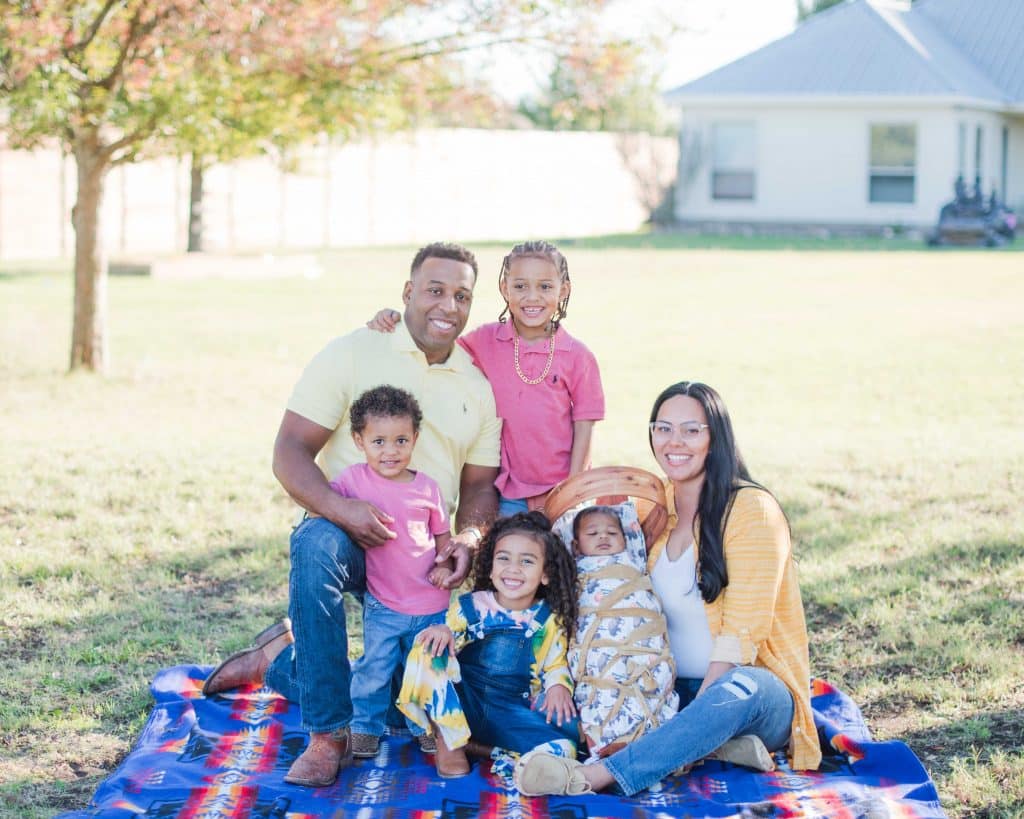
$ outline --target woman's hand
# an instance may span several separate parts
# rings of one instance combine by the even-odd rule
[[[556,725],[560,726],[568,722],[577,714],[570,691],[564,685],[556,684],[545,691],[543,704],[540,708],[546,717],[546,722],[551,723],[553,718]]]
[[[453,632],[445,624],[435,624],[420,631],[415,639],[416,643],[422,643],[426,651],[434,656],[441,656],[446,649],[453,657],[455,653],[455,644]]]
[[[394,332],[401,320],[401,314],[396,310],[389,308],[384,308],[377,313],[366,325],[369,329],[379,332],[389,333]]]
[[[723,661],[714,661],[709,664],[707,672],[699,689],[695,696],[699,696],[714,682],[720,677],[737,666],[735,664]]]

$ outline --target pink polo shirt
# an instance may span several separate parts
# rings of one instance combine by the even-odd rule
[[[510,499],[526,498],[544,493],[569,475],[574,421],[603,419],[605,410],[604,397],[597,360],[587,347],[559,326],[554,337],[554,354],[550,370],[542,383],[526,384],[517,373],[514,364],[514,329],[510,323],[494,323],[484,325],[458,339],[486,376],[493,390],[498,414],[503,420],[501,443],[501,468],[495,485],[503,496]],[[548,356],[548,338],[529,343],[520,339],[520,369],[527,378],[536,378],[543,372]]]
[[[365,549],[367,588],[379,601],[392,610],[409,615],[431,614],[447,609],[451,591],[432,586],[426,577],[434,565],[436,536],[450,531],[446,507],[438,484],[423,472],[416,472],[413,480],[408,482],[393,481],[378,475],[364,462],[347,467],[329,485],[343,496],[370,502],[395,519],[390,526],[398,537],[379,546]]]

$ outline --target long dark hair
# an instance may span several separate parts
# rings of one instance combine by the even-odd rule
[[[668,387],[656,398],[650,417],[652,423],[657,420],[660,408],[666,401],[677,396],[686,396],[697,400],[703,407],[709,427],[710,441],[704,467],[704,480],[698,500],[697,517],[699,528],[699,544],[697,570],[698,586],[705,601],[710,603],[716,599],[729,582],[724,555],[723,538],[726,519],[736,491],[744,485],[762,487],[752,479],[736,443],[729,413],[721,397],[713,388],[700,382],[682,381]],[[653,436],[649,431],[649,441],[653,453]]]
[[[559,618],[562,629],[570,633],[575,627],[578,609],[576,565],[567,548],[552,530],[550,521],[539,510],[498,519],[483,539],[475,562],[474,583],[475,590],[495,590],[490,576],[493,568],[495,547],[502,537],[512,534],[521,534],[533,540],[541,547],[543,554],[543,570],[549,581],[538,588],[537,597],[546,600],[553,613]]]

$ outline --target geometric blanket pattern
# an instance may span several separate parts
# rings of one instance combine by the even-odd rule
[[[87,808],[62,814],[60,819],[159,817],[166,819],[311,819],[315,817],[356,817],[360,819],[548,819],[704,817],[818,817],[836,819],[863,817],[944,817],[933,782],[911,750],[903,742],[872,742],[859,709],[845,694],[819,679],[812,683],[812,704],[825,756],[819,772],[792,772],[779,754],[775,773],[758,773],[711,760],[633,797],[601,794],[572,797],[525,797],[492,771],[490,761],[475,762],[470,776],[452,780],[437,777],[432,760],[407,736],[385,736],[376,759],[355,761],[330,788],[312,789],[285,784],[282,777],[306,744],[297,707],[265,688],[243,688],[207,699],[200,694],[209,666],[179,666],[159,671],[151,687],[156,704],[138,742],[117,770],[99,786]]]

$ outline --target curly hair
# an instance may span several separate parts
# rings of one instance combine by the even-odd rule
[[[364,392],[354,401],[350,408],[350,416],[351,430],[355,433],[362,433],[366,426],[368,417],[398,418],[411,418],[414,432],[418,432],[422,421],[422,412],[416,399],[411,393],[390,385],[381,385]]]
[[[478,263],[473,253],[461,245],[448,242],[435,242],[425,246],[417,252],[410,266],[410,276],[415,275],[425,260],[432,258],[448,259],[466,264],[471,267],[475,281],[478,274]]]
[[[512,265],[516,260],[524,258],[534,258],[549,261],[558,272],[560,280],[564,282],[570,282],[568,265],[564,255],[551,243],[544,241],[529,241],[514,246],[510,252],[503,259],[499,274],[499,285],[509,273]],[[556,330],[561,320],[566,317],[569,298],[569,293],[558,303],[557,308],[551,320],[552,330]],[[499,315],[498,322],[506,323],[510,309],[506,300],[505,307]]]
[[[475,563],[474,590],[496,590],[491,580],[496,544],[504,537],[511,534],[521,534],[533,540],[543,549],[543,570],[549,582],[538,587],[537,597],[546,600],[552,611],[559,619],[563,629],[574,630],[578,611],[577,588],[577,570],[569,551],[551,528],[551,524],[541,511],[534,511],[500,518],[496,521],[482,541]]]

